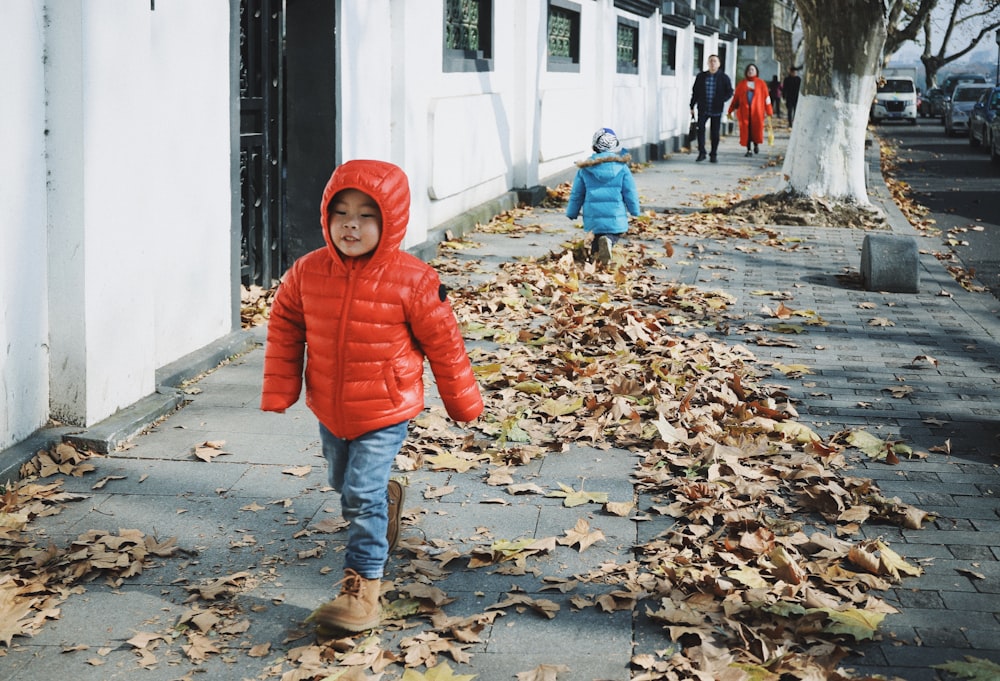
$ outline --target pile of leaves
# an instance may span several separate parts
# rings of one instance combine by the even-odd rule
[[[277,284],[267,289],[255,284],[248,287],[245,285],[241,286],[241,326],[245,329],[263,325],[268,319],[272,301],[277,289]]]
[[[88,460],[95,454],[60,443],[50,451],[41,451],[22,468],[20,482],[6,486],[0,499],[0,641],[8,648],[14,636],[31,636],[44,625],[45,621],[59,617],[59,605],[71,595],[83,592],[85,583],[101,578],[116,587],[125,579],[140,574],[155,557],[170,557],[178,550],[175,539],[160,540],[135,529],[121,529],[117,531],[89,530],[65,547],[38,544],[36,535],[27,529],[33,519],[60,513],[66,503],[80,501],[89,497],[63,491],[61,479],[45,484],[41,479],[57,475],[81,476],[96,469]]]
[[[939,234],[940,230],[935,226],[935,220],[926,217],[930,210],[913,200],[911,186],[897,177],[898,165],[898,149],[888,141],[880,138],[880,167],[883,178],[894,202],[912,226],[925,236],[933,236]]]
[[[881,541],[858,539],[862,523],[883,522],[918,528],[929,518],[925,512],[882,497],[873,481],[847,475],[844,433],[825,441],[795,418],[796,410],[780,390],[759,383],[766,370],[745,347],[718,343],[700,330],[724,322],[729,295],[666,282],[652,274],[671,253],[634,240],[615,248],[616,263],[606,270],[581,258],[581,243],[567,243],[563,251],[504,265],[494,279],[478,287],[452,292],[454,306],[469,338],[486,339],[471,351],[488,404],[478,428],[491,439],[454,441],[441,449],[454,452],[445,465],[461,471],[492,464],[504,469],[564,448],[567,442],[630,449],[641,457],[634,475],[637,489],[663,499],[645,512],[668,521],[662,537],[639,548],[639,560],[578,579],[606,583],[616,595],[609,602],[643,603],[679,648],[666,647],[662,659],[646,655],[634,661],[642,679],[772,679],[851,678],[835,668],[854,642],[873,638],[884,615],[895,610],[876,595],[906,576],[920,573]],[[409,453],[415,465],[445,463],[437,457],[422,458],[419,445]],[[465,263],[439,261],[442,271],[461,271]],[[664,223],[654,218],[645,221],[646,237]],[[443,436],[439,429],[425,431],[421,441]]]
[[[785,192],[780,192],[748,199],[738,202],[720,211],[731,217],[741,217],[756,225],[793,225],[835,227],[868,230],[885,230],[890,228],[883,214],[876,209],[849,202],[828,200]]]

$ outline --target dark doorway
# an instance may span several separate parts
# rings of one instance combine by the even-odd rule
[[[270,287],[296,258],[324,243],[319,227],[319,204],[323,188],[336,163],[335,12],[336,3],[329,0],[240,0],[240,87],[241,283]]]
[[[285,248],[288,262],[324,244],[319,222],[321,194],[337,162],[336,145],[336,72],[335,3],[330,0],[285,0],[285,67],[286,71],[285,108],[285,151],[287,170],[285,189]]]
[[[244,285],[254,284],[269,287],[273,279],[279,278],[282,256],[281,207],[281,72],[280,65],[282,17],[281,12],[282,0],[240,0],[240,144],[241,223],[241,280]]]

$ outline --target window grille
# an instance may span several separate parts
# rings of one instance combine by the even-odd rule
[[[623,19],[619,19],[617,30],[617,72],[622,73],[638,74],[639,43],[639,28],[637,23]]]
[[[493,23],[492,0],[446,0],[444,16],[444,71],[487,71],[492,69],[492,31]]]
[[[661,75],[673,75],[676,71],[677,34],[672,31],[663,31],[661,47]]]
[[[548,67],[549,71],[579,71],[580,55],[580,5],[562,0],[550,0],[548,7],[548,23],[547,27]]]

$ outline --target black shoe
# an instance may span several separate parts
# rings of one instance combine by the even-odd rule
[[[710,158],[710,162],[713,163],[718,163],[718,160],[716,155],[712,155]]]
[[[759,148],[757,143],[754,143],[753,149],[753,153],[755,154],[759,153]]]
[[[706,154],[704,153],[699,153],[699,154],[696,159],[696,162],[700,162],[705,160],[706,158]]]
[[[745,154],[746,157],[748,157],[752,156],[752,153],[750,149],[748,148]]]

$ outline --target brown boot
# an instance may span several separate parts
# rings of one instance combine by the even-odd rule
[[[366,579],[350,568],[346,568],[341,583],[340,595],[332,601],[323,605],[313,613],[312,618],[321,630],[339,630],[356,633],[377,627],[381,620],[381,607],[380,603],[381,579]]]
[[[401,517],[405,494],[403,485],[398,480],[390,480],[387,487],[388,505],[388,515],[387,538],[389,546],[388,550],[390,554],[396,549],[399,540]]]

